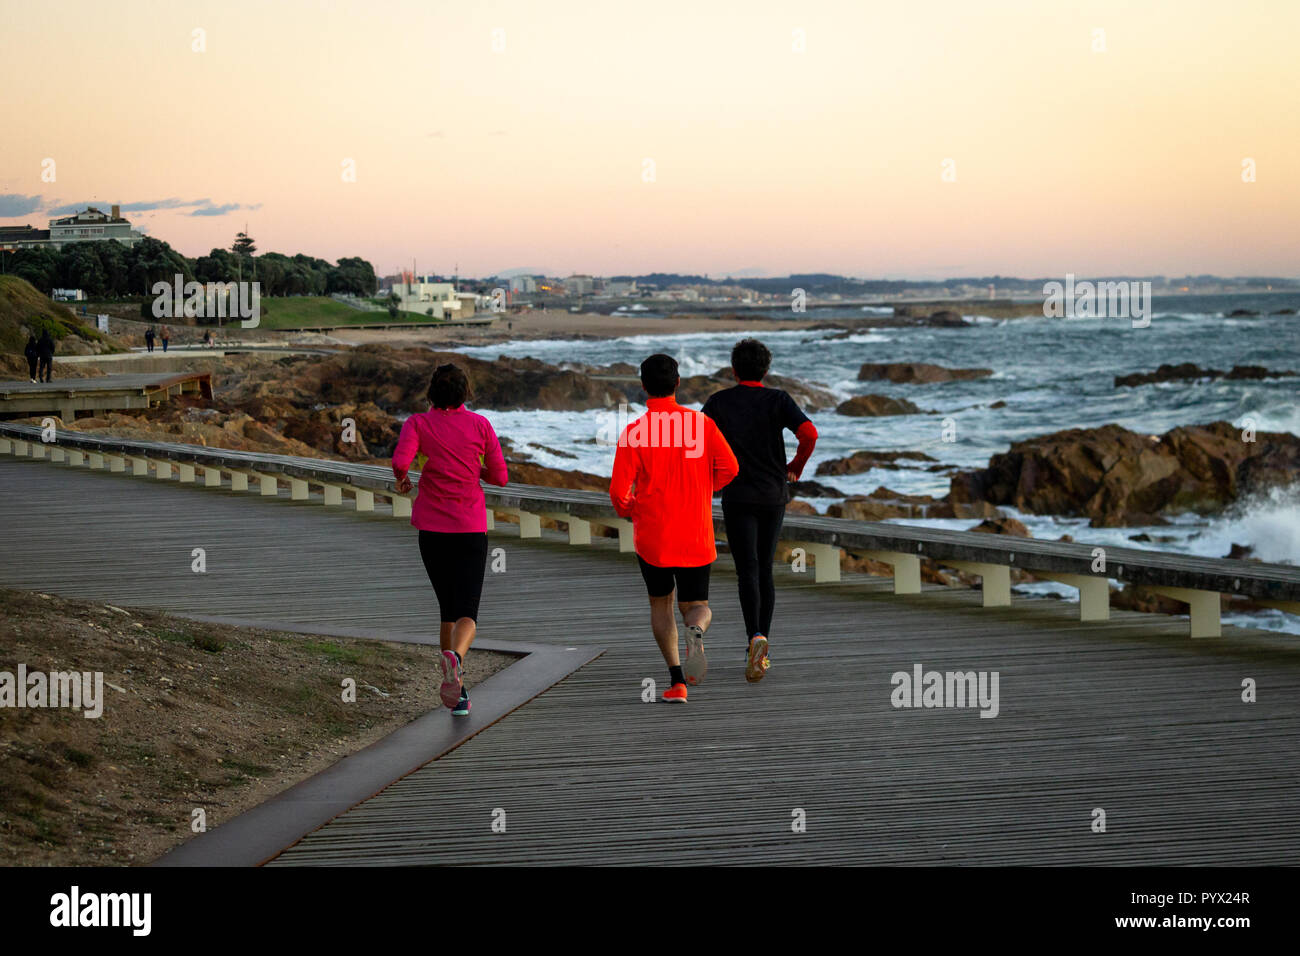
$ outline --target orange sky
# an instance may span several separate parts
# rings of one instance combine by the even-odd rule
[[[872,276],[1020,275],[1194,273],[1296,275],[1300,252],[1299,2],[1197,0],[872,2],[477,0],[473,3],[300,0],[1,2],[0,56],[8,80],[0,111],[0,205],[4,224],[45,224],[51,207],[92,200],[102,205],[178,200],[189,205],[126,215],[189,256],[227,245],[246,221],[261,251],[368,257],[382,273],[417,260],[420,270],[477,274],[525,266],[561,273],[825,271]],[[1256,160],[1258,182],[1242,183],[1242,159]],[[940,179],[944,159],[955,161],[956,182]],[[356,182],[341,179],[343,160],[355,160]],[[40,179],[46,158],[55,160],[56,182]],[[1092,52],[1095,28],[1104,29],[1106,52]],[[193,52],[193,30],[205,30],[206,51]],[[643,182],[643,160],[654,160],[655,182]],[[192,213],[231,205],[221,216]]]

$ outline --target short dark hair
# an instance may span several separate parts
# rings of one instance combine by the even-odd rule
[[[470,396],[469,380],[465,372],[455,364],[447,363],[437,367],[432,375],[428,390],[427,396],[434,408],[453,409],[463,405]]]
[[[675,393],[679,380],[679,370],[677,361],[669,355],[657,353],[645,359],[640,365],[640,376],[643,387],[650,397],[666,397]]]
[[[738,378],[744,381],[759,381],[766,375],[770,367],[772,357],[769,349],[759,340],[752,338],[746,338],[737,343],[733,348],[731,355],[732,366]]]

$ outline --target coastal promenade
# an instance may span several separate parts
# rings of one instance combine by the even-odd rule
[[[1010,607],[985,607],[979,591],[933,588],[895,595],[891,580],[846,574],[834,584],[780,566],[772,671],[759,685],[745,683],[734,575],[725,556],[715,568],[709,675],[683,708],[645,701],[647,678],[661,691],[666,674],[649,633],[647,606],[634,559],[612,538],[573,548],[559,531],[520,539],[518,526],[498,522],[489,546],[502,549],[505,571],[486,575],[481,630],[484,639],[606,650],[545,692],[278,854],[271,865],[492,863],[1283,864],[1300,854],[1300,767],[1300,657],[1294,636],[1224,626],[1220,637],[1191,640],[1186,619],[1112,611],[1108,621],[1081,621],[1074,603],[1013,597]],[[0,459],[0,578],[5,585],[188,614],[386,635],[436,633],[436,608],[408,525],[381,506],[372,512],[291,499],[287,488],[265,496],[3,455]],[[997,715],[984,719],[979,707],[894,707],[894,676],[923,670],[997,673]],[[191,572],[191,550],[206,549],[207,574]],[[1241,700],[1247,678],[1259,689],[1256,703]]]

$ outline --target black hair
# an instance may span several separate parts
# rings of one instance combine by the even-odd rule
[[[427,396],[432,405],[437,408],[454,409],[463,405],[470,396],[469,380],[465,372],[455,364],[447,363],[437,367],[432,375]]]
[[[733,348],[731,355],[732,366],[738,379],[744,381],[759,381],[767,374],[771,363],[771,353],[763,343],[756,339],[746,338],[737,343]]]
[[[640,365],[640,376],[643,387],[650,397],[667,397],[675,393],[679,380],[678,362],[669,355],[657,353],[645,359]]]

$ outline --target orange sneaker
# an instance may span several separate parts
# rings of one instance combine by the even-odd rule
[[[681,683],[674,683],[663,695],[664,702],[685,703],[687,700],[687,688],[685,684]]]

